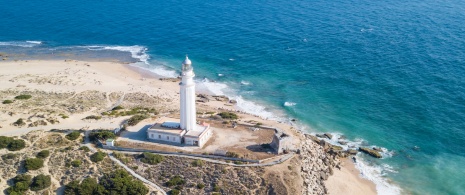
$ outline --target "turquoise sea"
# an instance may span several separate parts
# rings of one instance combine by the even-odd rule
[[[74,1],[51,0],[45,1],[2,1],[0,8],[0,52],[29,55],[33,58],[66,58],[70,56],[83,59],[119,59],[165,76],[175,77],[185,54],[189,54],[196,72],[199,91],[228,95],[238,100],[240,109],[272,119],[287,121],[292,118],[298,119],[294,124],[306,132],[331,132],[349,141],[349,146],[379,146],[384,150],[382,159],[375,159],[359,154],[357,166],[365,177],[375,182],[379,194],[465,194],[465,2],[455,0],[434,1],[430,0],[414,1],[387,0],[383,1],[355,0],[313,1],[292,0],[260,1],[169,1],[128,0]]]

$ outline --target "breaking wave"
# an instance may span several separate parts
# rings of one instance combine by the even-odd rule
[[[44,42],[40,41],[8,41],[6,42],[0,42],[0,46],[9,46],[26,47],[32,47],[40,45]]]

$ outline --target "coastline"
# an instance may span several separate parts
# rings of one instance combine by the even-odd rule
[[[161,76],[143,69],[132,66],[126,63],[110,62],[96,62],[69,60],[20,60],[16,61],[0,61],[0,79],[4,81],[0,86],[0,91],[41,91],[49,93],[76,93],[94,90],[107,94],[118,92],[144,93],[150,96],[158,97],[160,101],[159,109],[163,112],[168,112],[179,109],[179,97],[177,90],[178,83],[174,80],[160,80]],[[120,119],[106,120],[97,122],[81,121],[84,116],[94,113],[96,111],[92,109],[83,112],[71,115],[68,119],[62,120],[59,124],[55,124],[44,127],[34,127],[20,128],[9,125],[19,117],[25,117],[29,112],[14,113],[14,117],[10,117],[8,113],[0,113],[0,118],[9,118],[0,122],[0,135],[19,135],[37,129],[50,129],[54,128],[61,129],[70,128],[74,129],[87,128],[110,128],[115,127]],[[376,194],[375,184],[360,177],[360,173],[351,161],[346,159],[339,170],[335,170],[333,175],[325,182],[330,194]],[[276,127],[296,137],[306,137],[291,125],[273,120],[268,120],[246,113],[240,113],[241,121],[254,120],[262,122],[268,126]],[[207,102],[198,106],[202,109],[216,109],[221,108],[233,110],[237,109],[232,105],[216,102]],[[297,145],[301,140],[295,139]],[[111,105],[103,105],[103,107],[111,107]]]

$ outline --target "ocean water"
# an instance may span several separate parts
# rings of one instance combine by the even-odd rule
[[[465,24],[465,4],[461,1],[450,0],[440,1],[403,1],[397,0],[375,1],[362,0],[308,1],[223,1],[204,2],[198,1],[150,1],[146,0],[130,1],[60,1],[56,0],[42,1],[5,1],[0,8],[0,52],[22,54],[33,57],[52,58],[119,59],[168,77],[175,77],[185,54],[189,54],[196,72],[199,90],[228,95],[238,100],[240,108],[266,118],[287,121],[291,118],[297,119],[295,125],[309,133],[330,132],[337,134],[332,142],[341,137],[350,142],[348,147],[377,146],[384,150],[382,159],[374,159],[359,153],[357,166],[362,172],[362,176],[376,182],[378,194],[465,194]]]

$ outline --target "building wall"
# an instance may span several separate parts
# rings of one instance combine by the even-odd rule
[[[205,133],[201,135],[202,136],[197,138],[189,137],[184,137],[186,146],[187,145],[194,145],[194,141],[198,141],[198,145],[199,147],[203,147],[203,146],[209,139],[212,135],[212,131],[211,128],[208,128]]]
[[[166,141],[181,144],[182,136],[180,135],[166,134],[158,132],[149,132],[147,133],[148,139],[155,140]]]

